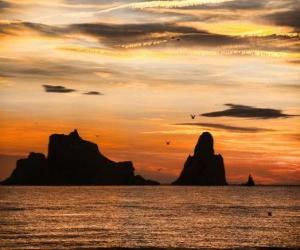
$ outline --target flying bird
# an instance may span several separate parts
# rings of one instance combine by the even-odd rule
[[[196,115],[195,114],[191,114],[190,117],[193,119],[195,119]]]
[[[170,141],[166,141],[166,145],[170,145],[171,142]]]

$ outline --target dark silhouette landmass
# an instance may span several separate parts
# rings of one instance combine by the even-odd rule
[[[48,148],[48,157],[41,153],[30,153],[27,158],[18,160],[15,168],[10,177],[3,181],[1,184],[6,185],[159,185],[157,181],[147,180],[139,175],[134,175],[134,168],[132,162],[128,161],[122,162],[114,162],[103,155],[99,150],[97,145],[91,142],[82,139],[76,129],[68,135],[60,134],[54,134],[50,136]]]
[[[183,169],[178,179],[171,184],[175,185],[223,185],[227,185],[225,173],[225,169],[222,156],[214,154],[213,137],[209,132],[203,132],[199,138],[196,146],[194,150],[194,156],[188,156]]]
[[[241,185],[245,186],[255,186],[255,183],[253,177],[250,175],[249,174],[248,181],[245,183]]]

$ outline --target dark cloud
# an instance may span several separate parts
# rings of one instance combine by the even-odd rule
[[[242,105],[234,104],[224,104],[229,107],[228,109],[221,111],[211,112],[202,114],[202,116],[211,117],[222,117],[226,116],[228,117],[249,118],[267,119],[282,118],[287,118],[291,116],[292,115],[285,114],[280,110],[276,109],[262,108],[258,108],[251,106]]]
[[[96,36],[110,38],[125,38],[128,36],[133,36],[135,37],[140,36],[144,36],[156,33],[163,33],[167,32],[172,33],[181,33],[185,34],[194,33],[199,33],[199,30],[191,27],[179,26],[169,23],[154,23],[132,24],[116,24],[94,23],[83,23],[81,24],[76,24],[70,25],[69,29],[76,32],[80,32],[85,33]]]
[[[76,91],[75,89],[65,88],[67,87],[56,85],[58,86],[54,85],[43,85],[44,88],[46,92],[57,93],[68,93]]]
[[[90,92],[86,92],[83,94],[88,95],[105,95],[103,93],[96,91],[88,91]]]
[[[178,123],[174,125],[189,126],[198,126],[202,127],[211,128],[222,129],[227,131],[245,133],[251,133],[264,132],[273,131],[273,130],[261,128],[253,127],[241,127],[228,125],[224,124],[214,123]]]
[[[237,10],[246,10],[251,9],[249,10],[256,9],[261,9],[265,7],[267,3],[267,1],[257,0],[250,0],[252,1],[246,0],[235,0],[233,1],[224,2],[220,4],[219,3],[219,7],[217,4],[217,7],[221,8]]]
[[[300,30],[300,9],[299,7],[297,8],[285,11],[275,12],[275,13],[264,16],[263,18],[277,25],[282,26],[288,26],[293,28],[297,31],[299,32]]]
[[[69,30],[76,33],[77,32],[86,34],[101,38],[111,45],[119,45],[120,43],[141,42],[151,39],[151,35],[160,33],[162,35],[166,34],[166,39],[168,39],[169,43],[174,43],[184,45],[190,45],[192,44],[217,46],[229,44],[241,43],[242,41],[235,37],[211,33],[203,30],[199,30],[192,27],[181,26],[170,23],[154,23],[132,24],[115,24],[93,23],[84,23],[82,24],[76,24],[70,25]],[[169,35],[173,33],[173,36]]]
[[[22,30],[27,29],[49,36],[62,37],[69,34],[84,34],[98,38],[100,43],[103,43],[109,47],[116,47],[120,48],[128,46],[131,49],[130,45],[139,43],[143,46],[168,47],[182,47],[203,46],[223,48],[224,47],[233,46],[236,50],[238,45],[245,50],[255,50],[288,51],[295,52],[300,51],[298,44],[299,42],[299,37],[293,36],[272,35],[263,37],[257,36],[249,36],[245,37],[237,36],[233,36],[211,33],[207,31],[201,30],[191,27],[177,25],[174,23],[149,23],[127,24],[88,23],[72,24],[68,26],[53,26],[35,23],[25,22],[18,22],[16,23],[0,24],[0,33],[7,34],[13,34],[20,35]],[[160,44],[160,40],[165,41]]]
[[[0,12],[2,8],[3,9],[11,7],[11,4],[10,3],[6,1],[2,1],[0,0]]]
[[[188,45],[192,44],[205,45],[212,45],[210,46],[240,43],[243,42],[235,37],[211,33],[203,30],[202,31],[192,27],[180,26],[173,23],[152,23],[130,24],[117,24],[95,23],[87,23],[73,24],[68,26],[60,27],[28,22],[15,22],[17,23],[0,24],[0,33],[9,34],[18,34],[18,31],[26,29],[32,30],[48,36],[63,36],[67,34],[74,34],[79,33],[93,36],[98,38],[103,42],[109,45],[114,46],[126,43],[141,42],[151,39],[151,34],[160,34],[165,39],[169,39],[170,44],[180,40],[180,45]],[[173,39],[175,35],[178,40]]]

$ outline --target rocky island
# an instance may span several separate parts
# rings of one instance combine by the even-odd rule
[[[96,144],[82,139],[76,129],[68,135],[60,134],[52,134],[49,139],[47,158],[43,153],[30,153],[27,158],[18,160],[15,168],[10,177],[9,177],[0,184],[4,185],[158,185],[158,182],[144,179],[142,176],[134,174],[134,168],[132,162],[128,161],[122,162],[114,162],[103,155]]]
[[[255,186],[255,183],[253,177],[250,175],[249,174],[248,181],[245,183],[241,185],[243,186]]]
[[[215,155],[213,142],[214,143],[212,135],[208,132],[203,132],[200,136],[194,150],[194,155],[188,157],[185,163],[182,171],[178,179],[171,184],[176,185],[201,185],[205,186],[218,185],[227,185],[225,173],[225,169],[223,159],[221,155]]]

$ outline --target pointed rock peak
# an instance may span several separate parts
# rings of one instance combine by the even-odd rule
[[[246,184],[246,185],[250,186],[254,186],[255,184],[253,177],[252,178],[251,173],[248,178],[248,180]]]
[[[77,129],[73,129],[75,130],[73,131],[69,134],[69,137],[76,139],[81,139],[81,137],[80,137],[78,132]]]
[[[213,155],[214,153],[214,144],[213,137],[209,132],[205,132],[201,134],[198,140],[197,144],[195,148],[194,153],[195,156],[204,155]]]

